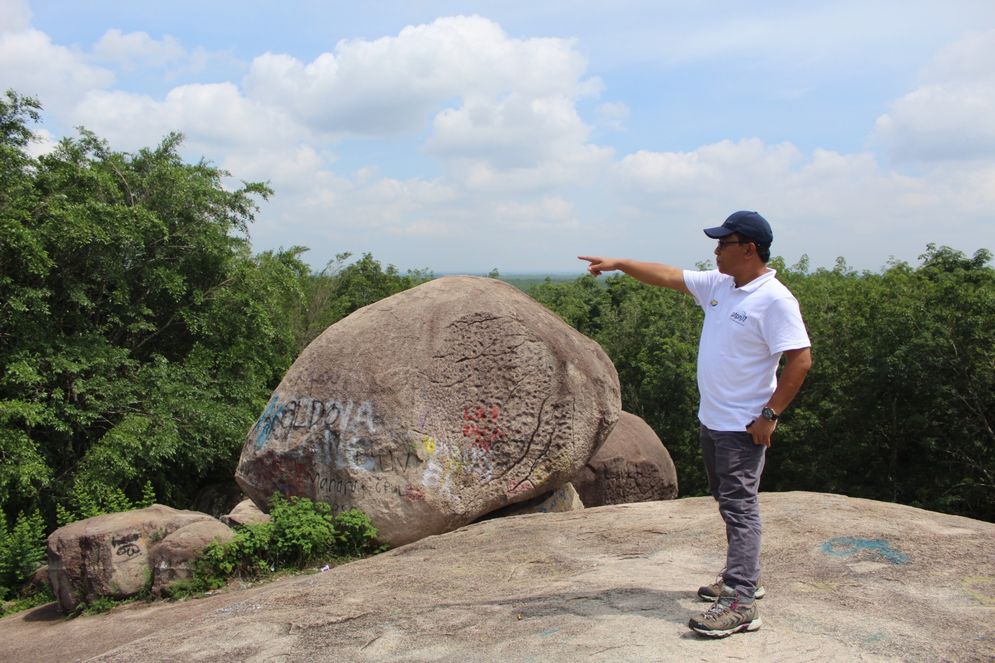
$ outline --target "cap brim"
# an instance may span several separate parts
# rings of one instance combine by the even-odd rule
[[[722,238],[734,233],[736,231],[723,226],[717,227],[704,229],[704,233],[709,237],[715,239]]]

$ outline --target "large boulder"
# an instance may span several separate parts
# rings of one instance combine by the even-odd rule
[[[245,442],[235,478],[244,490],[262,509],[272,492],[301,496],[330,503],[335,511],[358,507],[370,516],[385,542],[398,545],[463,526],[498,508],[539,495],[569,481],[603,442],[620,414],[620,392],[616,370],[603,350],[519,290],[498,280],[475,277],[443,277],[367,306],[328,328],[303,351],[277,388]]]
[[[650,426],[641,417],[623,411],[619,420],[606,441],[572,480],[585,506],[592,507],[614,504],[671,499],[677,497],[678,485],[675,466],[664,444]]]
[[[149,564],[149,546],[184,526],[195,522],[215,520],[207,514],[178,510],[159,504],[141,509],[98,516],[72,523],[58,529],[48,537],[47,551],[49,576],[53,591],[62,609],[69,613],[82,602],[91,602],[100,597],[124,598],[135,595],[147,587],[152,571]]]
[[[229,542],[234,536],[232,529],[223,523],[213,519],[199,520],[179,528],[152,545],[149,551],[149,561],[153,574],[152,594],[156,596],[162,596],[167,588],[175,582],[192,578],[193,564],[208,545],[215,542],[223,544]]]

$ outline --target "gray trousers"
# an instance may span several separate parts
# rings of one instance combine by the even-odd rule
[[[726,585],[739,592],[744,599],[752,600],[760,574],[761,520],[757,493],[764,464],[766,447],[754,444],[751,435],[744,431],[713,431],[701,425],[699,436],[711,494],[718,503],[720,513],[726,525],[727,549],[726,564],[723,576]]]

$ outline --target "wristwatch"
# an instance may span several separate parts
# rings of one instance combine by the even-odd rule
[[[778,421],[779,416],[773,409],[768,406],[762,407],[761,415],[765,420],[770,421]]]

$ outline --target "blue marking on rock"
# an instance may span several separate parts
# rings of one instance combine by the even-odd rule
[[[870,539],[854,537],[835,537],[822,544],[821,549],[823,553],[837,557],[849,557],[865,551],[892,564],[899,565],[908,563],[908,556],[892,548],[890,543],[883,539]]]

